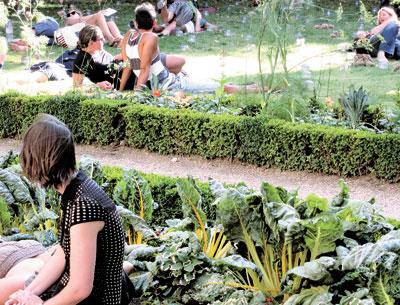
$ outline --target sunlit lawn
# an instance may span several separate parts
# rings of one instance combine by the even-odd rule
[[[290,26],[286,32],[290,43],[288,47],[289,57],[290,79],[301,84],[300,66],[304,63],[310,65],[317,95],[322,99],[330,95],[335,99],[352,85],[357,87],[362,86],[370,93],[370,100],[375,103],[391,104],[392,98],[386,94],[400,85],[400,79],[396,72],[380,70],[376,67],[351,67],[347,69],[345,63],[346,53],[337,51],[337,45],[344,42],[351,42],[353,33],[358,29],[359,12],[352,2],[350,7],[343,7],[342,19],[338,20],[336,12],[339,5],[328,0],[328,4],[309,5],[305,8],[295,10],[291,12],[292,17]],[[207,15],[208,21],[219,26],[219,31],[201,33],[194,36],[187,35],[180,37],[164,37],[160,39],[160,49],[166,53],[174,53],[188,56],[188,58],[214,56],[223,59],[227,57],[234,57],[238,64],[249,61],[253,62],[252,69],[245,69],[242,74],[231,75],[227,73],[213,75],[214,80],[224,78],[228,81],[240,83],[259,82],[259,74],[258,65],[254,65],[257,60],[257,48],[260,25],[260,10],[252,8],[247,5],[248,1],[222,1],[208,1],[208,5],[217,7],[217,13]],[[103,8],[111,6],[117,9],[118,13],[115,20],[122,32],[127,31],[129,22],[133,17],[134,5],[115,3],[117,4],[102,3]],[[5,70],[23,69],[27,63],[21,63],[21,54],[14,54],[10,52]],[[53,60],[64,51],[59,46],[48,47],[45,55],[39,60]],[[269,70],[267,59],[262,49],[261,55],[262,61],[262,71],[268,75]],[[335,28],[325,30],[315,29],[314,24],[327,23],[333,24]],[[205,59],[204,66],[197,70],[196,74],[204,73],[213,68],[208,65]],[[59,6],[43,8],[44,12],[54,16]],[[296,37],[301,37],[305,39],[305,46],[296,46]],[[334,31],[340,32],[340,37],[331,39],[330,34]],[[110,52],[115,54],[120,50],[107,47]],[[96,5],[90,9],[96,11]],[[298,92],[303,96],[305,92]],[[277,79],[282,76],[278,73]],[[282,68],[277,70],[282,73]],[[211,77],[209,72],[206,77]],[[83,11],[88,9],[83,7]],[[311,90],[308,95],[312,94]]]

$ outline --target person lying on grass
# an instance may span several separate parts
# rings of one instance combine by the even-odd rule
[[[120,89],[120,80],[122,73],[123,63],[121,60],[122,56],[118,55],[114,57],[103,48],[104,42],[104,38],[101,31],[98,27],[91,25],[87,25],[81,30],[79,38],[78,47],[80,50],[74,64],[72,73],[73,83],[75,87],[80,86],[86,76],[102,90]],[[179,73],[185,63],[184,57],[174,55],[162,55],[162,63],[167,69],[173,73]],[[134,74],[130,74],[128,79],[124,85],[124,90],[133,90],[136,78]]]
[[[162,63],[158,43],[158,36],[153,33],[153,27],[156,25],[154,17],[150,11],[145,7],[140,6],[135,11],[135,27],[138,30],[132,30],[126,33],[121,45],[122,58],[124,62],[129,61],[129,67],[124,67],[121,79],[120,90],[124,89],[129,78],[132,72],[136,75],[137,79],[135,90],[141,90],[147,88],[147,82],[152,81],[152,90],[160,89],[165,90],[193,92],[213,92],[220,87],[219,83],[207,80],[199,81],[200,80],[192,81],[186,74],[180,73],[175,74],[169,72]],[[236,93],[245,90],[252,92],[258,92],[259,88],[255,85],[245,86],[227,84],[223,86],[226,93]]]
[[[396,39],[399,32],[399,24],[398,17],[393,9],[389,7],[383,7],[378,11],[377,18],[377,25],[369,31],[359,31],[356,35],[356,52],[359,54],[369,54],[374,57],[377,57],[379,62],[387,63],[389,58],[395,56]],[[366,40],[367,44],[366,46],[357,47],[358,43],[363,40]]]
[[[74,304],[87,305],[91,304],[106,305],[124,305],[129,303],[133,296],[132,290],[132,284],[123,269],[123,261],[125,238],[122,222],[114,204],[104,191],[91,179],[82,172],[77,170],[74,143],[72,134],[66,125],[53,116],[41,114],[25,132],[20,159],[22,170],[29,180],[38,183],[44,187],[53,187],[61,196],[61,211],[59,236],[60,250],[55,252],[28,286],[10,295],[6,305],[16,305],[21,304],[34,305],[45,304],[70,305]],[[50,299],[43,301],[39,296],[57,281],[58,289]]]
[[[53,254],[54,256],[57,251],[63,251],[59,245],[56,245],[46,249],[42,244],[34,240],[23,240],[19,241],[3,242],[0,239],[0,304],[4,304],[12,293],[20,289],[22,289],[30,283],[40,271]],[[123,268],[128,275],[133,270],[133,266],[128,262],[124,261]]]
[[[65,13],[65,25],[70,26],[78,24],[81,24],[81,28],[87,25],[93,25],[98,26],[101,30],[103,36],[111,47],[118,47],[123,37],[118,27],[113,20],[107,20],[102,11],[89,15],[83,16],[82,12],[76,9],[71,9]]]

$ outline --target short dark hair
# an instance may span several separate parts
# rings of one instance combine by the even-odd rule
[[[135,20],[139,29],[149,30],[152,29],[154,23],[154,19],[152,15],[147,9],[143,8],[139,8],[135,13]]]
[[[87,26],[83,27],[79,34],[78,48],[80,49],[84,49],[88,47],[90,41],[95,41],[97,40],[97,36],[99,29],[97,26],[91,25],[85,25]]]
[[[45,187],[52,186],[57,187],[68,181],[74,174],[76,170],[76,163],[74,143],[72,134],[66,125],[53,116],[46,114],[40,114],[26,132],[24,136],[22,150],[20,156],[21,166],[25,175],[31,180],[36,182]]]

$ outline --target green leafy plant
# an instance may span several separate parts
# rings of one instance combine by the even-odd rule
[[[362,86],[356,90],[352,85],[348,92],[343,94],[339,99],[339,103],[346,115],[351,127],[354,129],[358,128],[362,122],[363,115],[369,104],[368,99],[368,93],[364,90]]]
[[[202,203],[202,198],[200,194],[200,190],[196,184],[193,178],[189,177],[188,179],[182,180],[177,183],[178,192],[182,200],[182,208],[184,217],[191,218],[195,226],[196,234],[203,247],[203,251],[208,257],[218,259],[225,257],[232,247],[231,243],[228,241],[223,229],[219,229],[217,226],[211,229],[207,228],[207,218],[201,207]]]
[[[9,227],[11,225],[12,221],[12,217],[7,203],[4,198],[0,197],[0,236],[3,235],[4,229]]]

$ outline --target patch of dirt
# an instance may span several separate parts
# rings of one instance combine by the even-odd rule
[[[258,190],[262,181],[266,181],[276,186],[282,186],[290,190],[298,189],[300,197],[304,198],[311,192],[323,197],[332,198],[340,192],[339,184],[340,176],[325,175],[313,173],[284,171],[274,168],[268,169],[235,161],[231,162],[224,159],[206,160],[196,156],[185,156],[161,155],[152,152],[124,147],[77,145],[77,152],[78,158],[85,153],[92,156],[103,164],[114,165],[136,169],[143,172],[169,176],[178,176],[183,177],[190,175],[203,181],[211,177],[221,182],[234,183],[244,182],[249,186]],[[349,186],[352,199],[363,200],[369,200],[373,197],[385,215],[400,219],[400,183],[392,184],[382,181],[370,176],[342,178]],[[0,139],[0,155],[10,150],[20,151],[21,141],[10,139]]]

